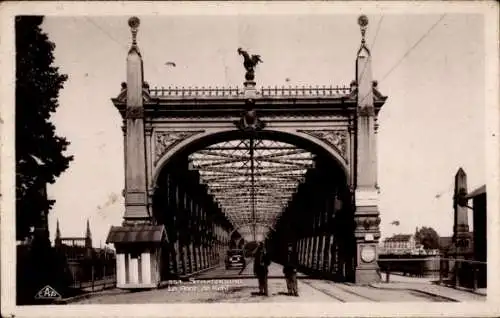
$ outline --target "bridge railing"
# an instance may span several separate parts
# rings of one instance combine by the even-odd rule
[[[158,87],[152,88],[148,91],[152,97],[165,98],[229,98],[241,97],[244,93],[244,89],[239,87],[170,87]],[[351,93],[351,88],[346,86],[327,86],[288,86],[260,87],[257,91],[257,95],[263,97],[334,97],[347,95]]]
[[[455,287],[461,287],[476,290],[479,288],[486,288],[486,279],[487,263],[480,261],[451,258],[440,256],[433,256],[422,258],[379,258],[378,262],[381,274],[385,274],[382,278],[387,282],[395,280],[394,274],[400,277],[396,280],[401,280],[401,277],[424,278],[428,278],[432,281],[438,283]]]
[[[89,264],[89,267],[82,264],[77,265],[76,270],[71,270],[72,278],[72,285],[69,287],[83,291],[92,291],[100,290],[108,288],[112,288],[116,286],[116,269],[114,264]]]
[[[156,87],[149,90],[150,95],[153,97],[189,98],[204,97],[237,97],[243,94],[243,90],[238,87],[186,87],[170,87],[162,87],[158,88]]]
[[[270,86],[266,88],[262,87],[260,91],[263,97],[332,97],[337,96],[346,95],[350,94],[351,90],[349,87],[343,86],[342,87],[336,86],[308,86],[294,87],[290,86],[286,87],[285,86],[277,87],[279,86],[271,87]]]

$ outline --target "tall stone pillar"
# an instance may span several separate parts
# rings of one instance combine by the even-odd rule
[[[467,178],[466,174],[462,168],[459,168],[455,176],[454,199],[453,205],[454,211],[454,243],[456,256],[460,258],[464,258],[468,252],[471,241],[471,233],[469,232],[467,198],[466,200],[467,190]]]
[[[137,30],[139,26],[139,20],[136,18],[132,18],[128,21],[132,31],[133,42],[127,57],[127,97],[126,120],[126,130],[125,189],[125,206],[124,225],[132,225],[144,223],[150,223],[151,218],[148,209],[148,200],[146,172],[147,172],[146,161],[144,121],[143,96],[143,86],[144,82],[143,73],[143,61],[138,47],[136,41]]]
[[[376,177],[377,159],[375,125],[375,119],[376,115],[373,100],[373,95],[371,61],[371,55],[365,43],[365,34],[368,21],[367,16],[361,16],[358,20],[362,35],[362,43],[357,55],[356,66],[356,77],[358,105],[356,140],[356,157],[357,161],[354,199],[355,205],[355,223],[356,257],[355,280],[356,284],[368,284],[379,280],[377,258],[377,242],[380,236],[379,226],[378,193]]]

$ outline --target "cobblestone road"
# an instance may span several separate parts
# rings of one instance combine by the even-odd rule
[[[137,303],[244,303],[267,302],[383,302],[387,301],[394,302],[433,302],[450,300],[441,297],[437,297],[410,289],[403,289],[379,288],[368,286],[356,286],[349,284],[342,284],[324,280],[312,279],[301,274],[299,281],[299,297],[290,296],[286,295],[286,284],[282,272],[282,266],[272,263],[269,269],[269,275],[274,278],[269,278],[269,297],[257,295],[258,287],[256,278],[252,277],[252,265],[250,261],[247,266],[240,275],[240,269],[225,270],[223,266],[200,274],[188,282],[177,282],[160,289],[133,292],[115,289],[98,293],[89,298],[78,301],[77,304],[114,304]]]

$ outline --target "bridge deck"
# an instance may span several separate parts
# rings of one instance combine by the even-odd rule
[[[477,295],[440,286],[428,287],[432,284],[419,284],[425,287],[422,293],[409,282],[407,288],[396,288],[394,284],[390,284],[371,286],[356,286],[349,284],[336,283],[325,280],[312,279],[301,273],[298,283],[299,297],[290,296],[286,295],[286,283],[282,273],[282,266],[273,262],[269,268],[269,281],[269,297],[257,295],[258,287],[257,280],[250,275],[253,271],[251,260],[239,279],[238,277],[239,269],[225,270],[223,266],[214,269],[200,274],[191,281],[175,284],[171,284],[161,289],[136,292],[130,292],[116,289],[99,293],[92,297],[79,301],[78,304],[112,304],[135,303],[244,303],[267,302],[395,302],[432,302],[455,301],[472,301],[485,300],[486,297]]]

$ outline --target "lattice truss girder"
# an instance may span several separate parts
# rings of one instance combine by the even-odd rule
[[[213,195],[224,213],[243,236],[248,236],[250,231],[261,236],[267,232],[270,228],[262,225],[272,226],[278,217],[284,210],[287,204],[297,189],[299,184],[304,181],[306,171],[314,166],[314,154],[286,143],[269,140],[254,139],[256,140],[244,139],[218,143],[190,155],[189,160],[191,169],[199,170],[201,182],[207,185],[208,192]]]

